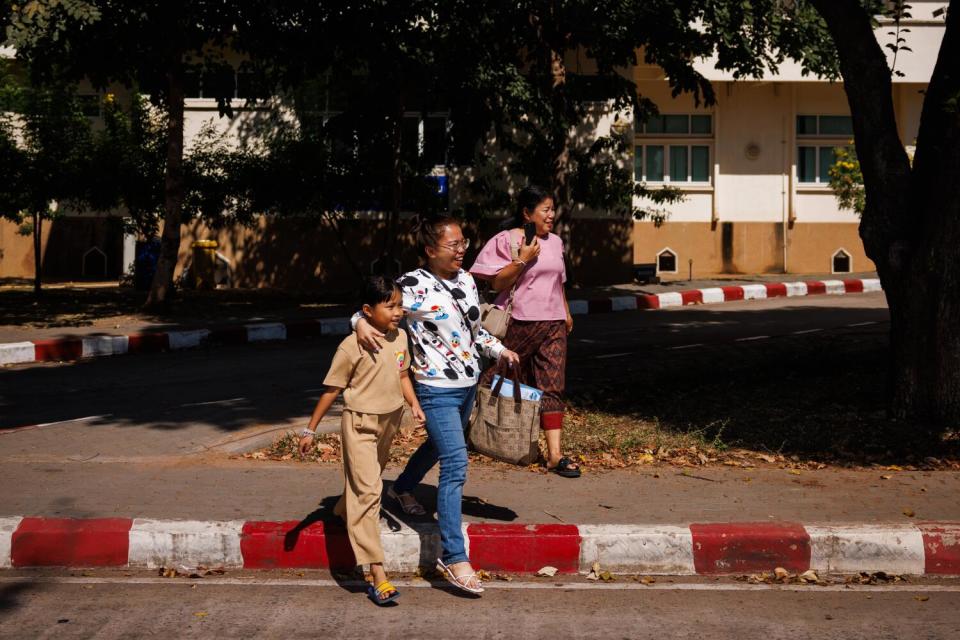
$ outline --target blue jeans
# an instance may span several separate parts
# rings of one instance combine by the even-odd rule
[[[477,387],[447,388],[415,383],[415,393],[426,417],[427,439],[410,458],[404,470],[394,483],[394,489],[399,493],[411,492],[438,460],[440,464],[437,504],[437,509],[443,554],[441,559],[446,564],[468,561],[462,529],[462,493],[466,479],[468,460],[465,433],[474,403]]]

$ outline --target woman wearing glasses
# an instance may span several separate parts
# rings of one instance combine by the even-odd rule
[[[515,217],[508,222],[509,228],[490,239],[482,249],[470,271],[478,278],[489,281],[495,291],[500,292],[495,303],[501,308],[511,307],[511,316],[503,343],[518,352],[523,360],[519,381],[542,390],[541,426],[548,446],[546,468],[562,477],[576,478],[582,475],[578,465],[562,454],[561,435],[565,406],[563,398],[568,335],[572,329],[573,322],[564,292],[566,278],[563,241],[552,232],[556,216],[553,197],[541,188],[529,186],[518,194]],[[525,241],[524,226],[531,227],[533,237],[529,245]],[[484,384],[492,375],[492,368],[484,374]]]
[[[481,327],[477,287],[470,273],[461,269],[468,243],[457,220],[447,217],[418,222],[416,231],[418,246],[426,261],[425,266],[405,274],[397,280],[403,294],[403,304],[407,317],[416,394],[425,415],[428,438],[411,457],[404,470],[387,493],[398,500],[405,513],[424,516],[425,510],[411,493],[438,460],[440,465],[437,508],[443,553],[437,565],[452,585],[478,595],[483,589],[466,553],[462,529],[461,503],[468,462],[465,434],[475,397],[480,370],[480,355],[505,361],[509,366],[519,366],[519,357]],[[368,349],[378,352],[382,335],[358,314],[353,321],[359,342]]]

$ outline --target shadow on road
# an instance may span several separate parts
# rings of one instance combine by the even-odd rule
[[[885,419],[887,312],[880,297],[875,308],[806,305],[787,308],[686,308],[663,312],[623,312],[578,318],[567,366],[567,389],[572,409],[653,423],[661,434],[692,434],[707,444],[805,455],[814,454],[864,460],[901,460],[919,453],[915,428]],[[0,403],[4,414],[0,428],[95,416],[70,428],[93,429],[105,425],[175,432],[198,423],[226,434],[254,425],[283,423],[308,416],[338,337],[239,347],[203,348],[187,352],[94,359],[62,365],[0,370]],[[567,436],[577,447],[590,445],[570,429]],[[490,510],[489,505],[466,505],[465,509]],[[871,326],[860,326],[866,314],[875,319]],[[742,341],[744,336],[761,335],[764,339]],[[435,502],[435,496],[424,494],[421,500]]]

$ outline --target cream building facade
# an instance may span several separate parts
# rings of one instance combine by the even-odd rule
[[[634,177],[652,186],[667,185],[679,188],[686,197],[683,202],[667,207],[668,219],[659,229],[650,221],[635,222],[632,237],[635,264],[653,264],[663,278],[744,273],[842,273],[872,271],[875,267],[865,254],[858,233],[859,218],[853,211],[840,209],[829,185],[827,169],[833,161],[833,147],[850,145],[853,135],[843,84],[803,75],[798,64],[784,63],[777,74],[762,79],[734,81],[732,75],[717,70],[712,59],[698,63],[698,70],[713,83],[717,98],[713,108],[698,107],[688,94],[673,99],[660,67],[640,66],[633,70],[639,93],[657,103],[662,117],[635,127]],[[912,51],[900,51],[895,64],[901,75],[893,76],[893,97],[900,137],[911,154],[918,131],[924,91],[933,70],[944,33],[942,2],[913,2],[913,18],[900,25],[910,30],[903,35]],[[892,41],[892,24],[882,24],[876,33],[882,45]]]

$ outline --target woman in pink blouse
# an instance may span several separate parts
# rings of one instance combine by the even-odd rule
[[[500,292],[495,302],[500,308],[506,308],[511,290],[515,288],[510,322],[503,343],[521,357],[520,381],[543,391],[541,427],[544,431],[548,450],[546,468],[564,477],[578,478],[581,472],[577,464],[562,454],[561,433],[565,406],[564,396],[567,337],[573,326],[564,290],[566,278],[563,241],[552,232],[556,215],[553,197],[544,190],[530,185],[519,194],[517,212],[510,229],[500,232],[486,243],[470,270],[475,277],[489,281],[494,290]],[[524,223],[533,223],[537,231],[530,245],[524,243]],[[492,368],[485,373],[481,383],[488,383],[493,374]]]

